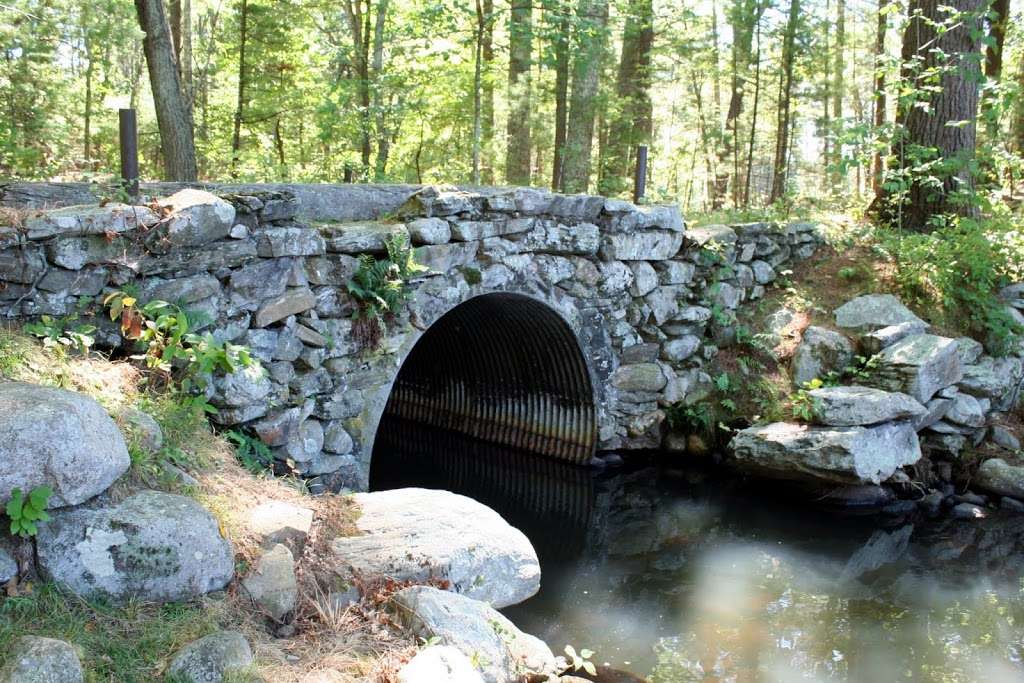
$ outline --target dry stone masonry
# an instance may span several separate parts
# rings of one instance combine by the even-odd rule
[[[537,189],[473,189],[396,186],[227,186],[202,189],[162,185],[147,190],[165,197],[140,206],[116,204],[69,206],[90,200],[80,185],[14,185],[5,187],[1,203],[29,207],[19,225],[0,227],[0,313],[11,319],[69,315],[105,293],[132,284],[141,290],[143,299],[161,299],[185,306],[217,338],[248,346],[262,364],[214,380],[211,395],[221,425],[247,427],[318,487],[366,489],[375,432],[401,365],[422,335],[441,317],[464,302],[493,293],[522,295],[555,312],[571,331],[584,359],[593,393],[593,446],[603,450],[659,447],[666,405],[701,401],[712,390],[707,364],[735,336],[733,310],[761,296],[782,265],[810,255],[821,241],[814,225],[760,223],[687,229],[676,207],[637,205],[586,195],[564,196]],[[410,304],[390,323],[379,350],[360,349],[351,331],[355,304],[345,288],[363,254],[384,256],[386,238],[407,235],[428,272],[414,279]],[[122,343],[118,332],[99,314],[100,339],[111,347]]]

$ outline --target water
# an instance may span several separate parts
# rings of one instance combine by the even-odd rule
[[[377,490],[412,485],[449,489],[475,498],[495,509],[530,537],[541,560],[543,586],[537,597],[504,611],[519,627],[544,639],[558,653],[565,644],[596,651],[593,662],[665,683],[681,681],[985,681],[995,683],[1024,680],[1024,517],[999,515],[987,520],[912,524],[818,509],[805,500],[787,500],[770,487],[752,488],[713,472],[653,465],[600,473],[402,423],[388,422],[379,432],[371,483]]]

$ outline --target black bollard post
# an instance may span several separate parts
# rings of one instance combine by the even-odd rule
[[[137,119],[135,109],[119,109],[120,174],[125,189],[134,200],[139,194],[139,173]]]
[[[646,145],[642,145],[637,148],[634,191],[633,198],[635,203],[641,203],[645,194],[647,174],[647,169],[648,149]]]

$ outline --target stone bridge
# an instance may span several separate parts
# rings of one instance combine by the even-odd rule
[[[249,346],[262,366],[215,379],[210,389],[220,425],[249,428],[273,448],[276,457],[325,488],[367,489],[375,437],[383,419],[408,420],[465,433],[486,441],[586,464],[597,451],[659,448],[667,405],[699,402],[713,390],[708,367],[720,347],[734,341],[736,308],[761,296],[783,263],[810,255],[821,241],[814,225],[760,223],[687,229],[676,206],[641,206],[603,197],[553,194],[539,189],[345,185],[144,185],[143,191],[161,199],[139,206],[97,202],[87,186],[70,184],[10,184],[0,187],[0,205],[17,208],[0,217],[0,309],[7,318],[78,315],[101,324],[99,341],[112,348],[124,343],[97,303],[105,291],[135,285],[143,298],[178,302],[218,338]],[[355,305],[346,288],[362,254],[384,259],[386,238],[407,234],[426,270],[411,282],[410,302],[389,324],[378,348],[364,349],[352,333]]]

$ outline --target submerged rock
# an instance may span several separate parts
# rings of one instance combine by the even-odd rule
[[[917,435],[908,421],[886,423],[872,427],[817,427],[787,423],[777,423],[745,429],[736,434],[730,443],[734,464],[741,469],[756,475],[788,480],[807,481],[829,481],[839,483],[879,483],[887,479],[900,467],[917,462],[922,457]]]
[[[424,582],[433,579],[449,581],[451,591],[490,603],[499,608],[519,603],[535,594],[540,586],[540,568],[536,553],[525,535],[507,523],[497,512],[469,498],[446,491],[407,488],[388,491],[356,494],[353,498],[362,511],[355,525],[363,535],[336,538],[331,546],[340,572],[365,579],[389,577],[401,581]]]
[[[839,386],[816,389],[808,392],[814,404],[814,415],[817,423],[832,426],[850,426],[867,425],[907,418],[918,419],[927,413],[925,407],[907,394],[896,392],[888,392],[874,388],[857,386]]]
[[[548,646],[535,637],[522,632],[509,620],[487,604],[467,597],[425,586],[414,586],[402,590],[392,597],[392,606],[402,624],[412,635],[429,640],[436,637],[442,644],[452,646],[471,659],[486,683],[510,683],[521,680],[523,672],[555,674],[555,659]]]
[[[69,644],[61,640],[32,636],[22,636],[8,646],[7,663],[0,670],[0,683],[80,683],[84,680],[82,667],[74,648]]]
[[[234,575],[232,546],[220,533],[216,520],[194,500],[183,496],[144,490],[117,504],[97,504],[53,512],[51,521],[40,526],[37,541],[39,568],[47,578],[63,585],[78,595],[105,597],[119,603],[134,597],[144,601],[162,602],[187,600],[224,587]]]
[[[24,495],[37,486],[49,486],[54,491],[47,504],[51,508],[80,504],[103,492],[130,467],[130,460],[126,444],[116,424],[102,407],[90,397],[65,390],[17,382],[0,383],[0,505],[9,500],[13,489],[18,487]]]

